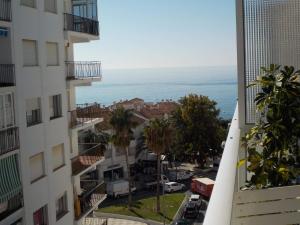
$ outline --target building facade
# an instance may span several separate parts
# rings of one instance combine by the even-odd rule
[[[105,197],[102,183],[96,182],[88,177],[81,183],[80,178],[103,160],[103,153],[94,146],[81,150],[78,143],[78,132],[83,128],[93,127],[94,123],[101,122],[101,118],[89,119],[85,113],[80,116],[77,115],[77,107],[75,101],[75,86],[80,85],[89,85],[94,81],[101,81],[101,71],[100,62],[74,62],[73,44],[99,40],[99,25],[97,15],[97,2],[93,0],[67,0],[63,1],[55,0],[21,0],[17,1],[1,0],[0,5],[0,145],[0,174],[1,178],[0,187],[0,224],[6,225],[15,224],[79,224],[84,223],[85,218]],[[97,156],[92,162],[84,163],[85,156],[90,154],[91,148]]]

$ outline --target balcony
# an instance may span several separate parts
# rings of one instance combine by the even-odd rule
[[[90,181],[92,182],[88,185],[89,189],[82,193],[82,194],[75,197],[75,220],[79,221],[80,220],[89,214],[95,209],[96,209],[101,202],[105,200],[106,196],[105,191],[106,193],[106,186],[103,182],[99,183],[94,181]]]
[[[3,21],[11,21],[12,17],[11,10],[11,0],[0,0],[0,20]]]
[[[236,109],[231,125],[216,180],[212,194],[207,210],[203,225],[214,225],[218,224],[227,225],[268,225],[299,224],[300,218],[300,186],[292,186],[273,188],[258,190],[241,190],[245,180],[246,174],[245,168],[239,169],[237,167],[237,163],[240,157],[244,158],[241,154],[241,148],[240,137],[241,133],[238,122],[238,110]]]
[[[0,87],[4,87],[15,86],[15,80],[14,65],[12,64],[0,64]],[[0,1],[0,8],[1,6],[1,0]]]
[[[19,131],[17,127],[12,127],[14,128],[9,128],[5,130],[0,131],[0,156],[13,151],[19,149]]]
[[[85,62],[81,62],[67,61],[66,64],[66,73],[67,81],[72,82],[73,85],[84,85],[89,84],[96,81],[101,81],[102,77],[101,64],[102,63],[97,61]]]
[[[64,30],[68,32],[69,32],[66,38],[71,40],[74,43],[84,42],[88,42],[91,40],[98,40],[99,38],[99,22],[96,20],[71,14],[65,13],[64,14]]]
[[[104,159],[104,154],[103,149],[101,144],[97,144],[90,148],[79,153],[79,155],[73,158],[72,161],[72,175],[74,176],[78,176],[83,174],[89,170],[93,167],[94,167],[101,163]]]
[[[6,224],[5,221],[8,217],[15,213],[23,207],[23,198],[21,193],[18,194],[10,199],[11,200],[8,200],[6,208],[3,212],[0,213],[0,224]]]
[[[93,104],[89,105],[85,104],[83,105],[77,105],[77,109],[72,111],[70,111],[70,118],[71,116],[70,123],[70,128],[76,130],[85,128],[103,121],[104,120],[100,117],[102,110],[103,110],[99,104]]]

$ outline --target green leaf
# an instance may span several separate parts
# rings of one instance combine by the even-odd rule
[[[237,164],[238,169],[239,168],[246,163],[246,159],[244,159],[240,160]]]

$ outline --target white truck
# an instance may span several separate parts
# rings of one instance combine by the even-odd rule
[[[106,186],[107,195],[111,197],[117,198],[121,196],[124,196],[129,194],[129,182],[125,180],[116,180],[118,181],[108,182]],[[136,187],[131,187],[131,191],[132,193],[136,191]]]
[[[193,173],[189,171],[179,170],[175,171],[175,170],[169,172],[169,177],[171,181],[176,181],[177,179],[177,181],[190,179],[193,175]]]

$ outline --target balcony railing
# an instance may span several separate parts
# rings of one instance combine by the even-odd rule
[[[76,110],[70,111],[71,117],[70,127],[73,128],[74,128],[78,126],[82,126],[86,123],[92,122],[94,120],[98,118],[100,118],[100,113],[102,112],[103,108],[98,104],[94,104],[92,105],[78,105]]]
[[[0,20],[5,21],[11,21],[12,16],[11,13],[11,0],[0,0]]]
[[[96,61],[86,62],[81,62],[67,61],[66,64],[67,80],[89,79],[92,78],[100,78],[100,80],[102,76],[101,67],[101,62]]]
[[[65,13],[64,15],[65,19],[64,29],[69,31],[73,31],[83,33],[99,36],[99,22],[95,20],[70,14]]]
[[[104,159],[104,152],[101,144],[96,144],[98,145],[95,145],[89,149],[86,150],[79,153],[80,155],[77,156],[72,159],[72,172],[73,176],[80,174],[82,172],[88,168],[92,166],[103,159]]]
[[[23,198],[21,193],[12,198],[8,201],[6,210],[0,213],[0,222],[6,218],[14,213],[18,210],[22,208],[23,206]]]
[[[292,186],[269,188],[258,190],[239,190],[246,180],[245,168],[242,169],[237,167],[237,161],[242,153],[240,150],[240,131],[238,121],[238,113],[236,109],[230,128],[221,162],[219,168],[211,198],[205,216],[204,225],[214,225],[218,224],[227,225],[231,225],[242,224],[247,225],[270,224],[274,225],[289,224],[299,224],[300,218],[300,185]]]
[[[12,64],[0,64],[0,87],[15,86],[15,80],[14,65]],[[0,0],[0,6],[1,8],[1,3],[2,1]]]
[[[106,197],[105,190],[106,192],[106,187],[105,183],[102,183],[97,185],[90,190],[89,190],[78,196],[79,204],[80,202],[79,206],[76,207],[76,203],[75,206],[75,219],[78,220],[85,216],[85,215],[89,213],[101,203]]]
[[[19,134],[17,126],[12,128],[9,128],[5,130],[0,131],[0,155],[2,155],[15,150],[19,148]]]
[[[204,225],[231,225],[232,206],[234,194],[237,164],[238,154],[240,146],[240,133],[238,121],[238,111],[237,107],[233,118],[226,142],[222,158],[211,197],[209,203],[205,217]]]

